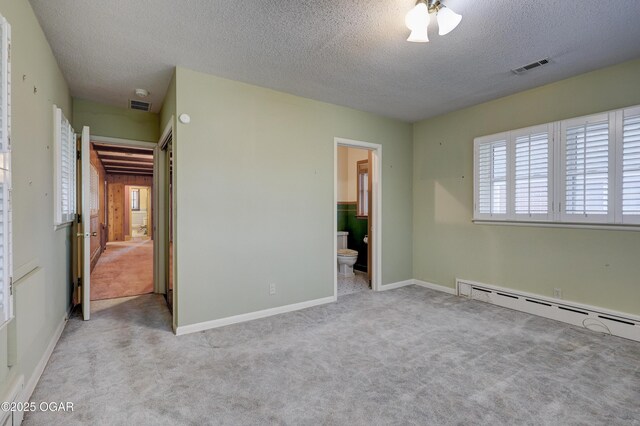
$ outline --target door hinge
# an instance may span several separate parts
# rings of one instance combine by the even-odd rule
[[[80,224],[82,223],[82,215],[78,213],[77,216],[77,223]]]
[[[77,279],[77,284],[78,288],[82,287],[82,279],[83,278],[79,277]]]
[[[9,286],[10,296],[14,295],[13,294],[13,279],[11,276],[9,279]]]

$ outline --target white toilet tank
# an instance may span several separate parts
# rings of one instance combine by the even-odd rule
[[[337,250],[349,248],[347,246],[348,231],[338,231],[337,234]]]

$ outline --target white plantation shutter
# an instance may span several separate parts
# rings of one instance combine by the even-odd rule
[[[474,139],[474,221],[550,222],[561,224],[640,225],[640,105],[628,108],[555,122]]]
[[[61,110],[54,105],[54,134],[56,162],[56,179],[55,214],[55,225],[61,225],[75,220],[76,208],[76,136],[69,122],[63,115]]]
[[[618,172],[621,189],[621,221],[624,223],[640,223],[640,108],[633,108],[624,111],[622,115],[621,144],[619,148],[619,159],[621,171]]]
[[[0,16],[0,151],[0,325],[7,321],[13,316],[12,307],[12,291],[11,287],[12,267],[11,197],[11,162],[10,153],[11,145],[10,140],[11,130],[10,121],[11,117],[10,88],[10,27],[6,20]]]
[[[487,138],[480,138],[475,141],[475,165],[476,169],[475,178],[476,189],[475,187],[475,218],[506,218],[507,212],[507,197],[508,193],[507,180],[508,169],[507,166],[507,139],[505,134]]]
[[[562,212],[564,221],[587,222],[596,223],[609,221],[612,211],[610,207],[611,193],[610,189],[612,168],[610,162],[613,157],[610,146],[612,142],[610,121],[608,113],[594,116],[564,121],[562,128],[563,152],[563,182],[564,196],[562,201]]]
[[[553,134],[551,125],[544,125],[512,132],[510,140],[513,145],[514,167],[514,213],[516,218],[523,217],[529,219],[546,220],[550,219],[552,194],[551,188],[552,166],[551,159]]]

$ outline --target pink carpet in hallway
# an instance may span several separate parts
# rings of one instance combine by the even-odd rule
[[[91,301],[144,294],[153,292],[153,240],[140,241],[113,242],[107,243],[107,248],[98,261],[91,275]]]

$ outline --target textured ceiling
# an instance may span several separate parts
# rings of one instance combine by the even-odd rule
[[[430,28],[430,44],[406,43],[408,32],[404,25],[404,14],[415,4],[414,0],[183,0],[30,0],[69,84],[73,96],[124,107],[136,87],[148,89],[154,112],[160,108],[175,65],[408,121],[415,121],[631,59],[640,57],[640,0],[634,0],[446,0],[445,4],[464,16],[461,25],[447,36],[439,36],[433,19]],[[510,73],[511,69],[548,56],[551,64],[520,76]]]

